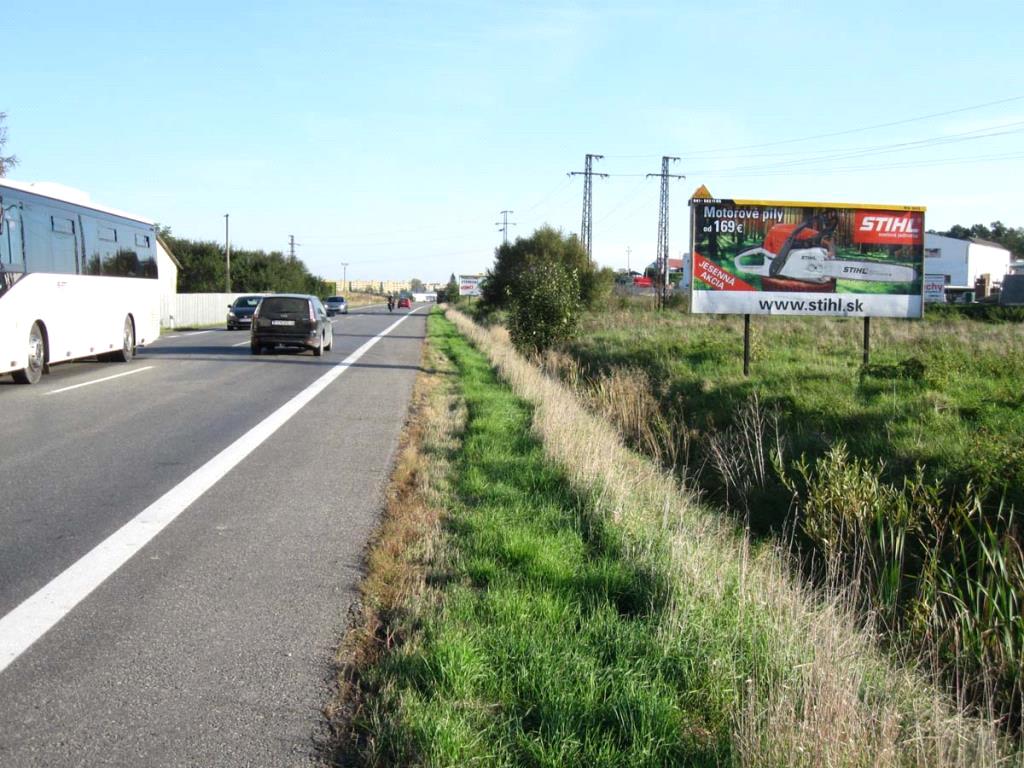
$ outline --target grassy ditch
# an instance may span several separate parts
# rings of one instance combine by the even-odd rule
[[[380,569],[394,573],[392,562],[405,548],[384,543],[376,548],[368,591],[383,609],[365,623],[364,639],[392,650],[363,658],[346,678],[357,681],[363,703],[352,719],[347,748],[370,764],[485,765],[610,765],[718,764],[728,750],[728,713],[703,700],[681,708],[679,682],[665,679],[674,670],[690,667],[676,643],[665,647],[658,628],[669,594],[660,573],[625,555],[622,535],[593,512],[591,505],[547,459],[531,431],[532,409],[498,382],[487,360],[437,314],[430,318],[431,342],[445,358],[436,362],[455,374],[468,417],[459,442],[446,461],[450,482],[433,502],[446,509],[446,524],[429,570],[421,574],[425,586],[417,599],[395,601],[392,587],[381,588]],[[409,597],[418,590],[399,590]]]
[[[825,580],[856,591],[862,608],[881,625],[895,645],[915,648],[923,663],[945,675],[958,699],[970,700],[1017,731],[1024,708],[1024,560],[1018,511],[1024,504],[1024,403],[1019,383],[1024,376],[1024,327],[986,317],[984,322],[941,313],[922,322],[875,321],[871,366],[861,367],[860,321],[793,318],[755,318],[751,378],[741,376],[742,318],[655,313],[645,306],[625,303],[614,310],[586,317],[578,340],[546,361],[548,369],[571,381],[596,410],[613,421],[632,444],[680,472],[717,505],[727,507],[758,533],[794,531],[815,557],[815,571]]]
[[[429,368],[439,373],[414,422],[420,447],[400,462],[399,487],[411,493],[391,506],[384,530],[372,551],[360,625],[344,646],[338,762],[378,765],[998,765],[1003,754],[990,726],[964,717],[911,673],[892,666],[874,651],[872,638],[857,630],[841,598],[824,599],[799,587],[773,547],[753,547],[720,519],[703,512],[668,473],[627,449],[607,423],[587,413],[567,390],[518,357],[500,332],[487,333],[456,313],[453,324],[436,314],[429,320]]]

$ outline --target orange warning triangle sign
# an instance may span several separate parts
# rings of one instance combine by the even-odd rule
[[[713,199],[713,197],[705,185],[702,184],[700,187],[695,190],[690,199]]]

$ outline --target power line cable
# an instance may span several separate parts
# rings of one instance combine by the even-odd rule
[[[912,123],[949,115],[962,113],[1013,102],[1024,100],[1024,94],[1011,97],[929,114],[921,115],[900,120],[876,124],[838,131],[811,135],[777,141],[710,149],[689,151],[686,157],[692,157],[750,149],[756,149],[840,136]],[[624,155],[606,155],[610,159],[648,159],[658,157],[654,154],[628,154]]]
[[[571,177],[563,180],[560,184],[542,197],[539,201],[532,205],[521,209],[521,213],[529,213],[569,189],[573,186],[573,181]]]
[[[645,186],[646,175],[635,174],[641,177],[638,182],[629,189],[627,193],[623,196],[608,209],[602,212],[600,216],[596,219],[599,222],[605,222],[617,211],[625,204],[637,198],[637,193],[643,190]]]
[[[722,159],[734,159],[738,160],[764,158],[782,158],[795,156],[804,157],[811,155],[824,155],[844,151],[854,151],[862,149],[872,149],[878,147],[894,146],[909,142],[898,142],[861,147],[853,147],[845,149],[837,147],[830,147],[815,149],[785,150],[787,151],[740,154],[730,156],[726,155],[721,158],[705,158],[709,160]],[[1006,127],[1020,125],[1022,121],[1014,121],[997,125],[993,125],[958,134],[945,134],[927,139],[929,141],[941,141],[944,137],[990,131],[997,132]],[[923,139],[917,141],[927,141]]]
[[[757,170],[813,165],[829,161],[849,159],[916,150],[1008,135],[1024,132],[1024,120],[1002,126],[1013,130],[1006,130],[978,129],[963,133],[884,145],[878,145],[874,147],[852,148],[847,151],[839,151],[834,154],[815,157],[807,157],[773,163],[758,164],[745,166],[737,166],[727,169],[736,171]],[[702,173],[713,172],[713,169],[694,171],[690,173]],[[987,130],[989,133],[980,133],[981,130]]]
[[[818,134],[784,140],[716,149],[694,151],[687,153],[688,157],[740,150],[763,148],[846,135],[883,128],[896,126],[975,110],[997,105],[1024,100],[1024,95],[1012,97],[940,112],[932,113],[915,117],[840,131]]]
[[[1006,154],[934,160],[911,161],[871,165],[822,167],[818,168],[768,169],[757,171],[734,172],[730,169],[699,171],[702,176],[710,178],[755,178],[780,176],[813,175],[875,171],[897,170],[907,168],[925,168],[978,163],[1012,161],[1024,158],[1024,153],[1011,153]]]

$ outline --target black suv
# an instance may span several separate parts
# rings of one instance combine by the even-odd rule
[[[256,355],[276,345],[309,348],[316,357],[333,347],[333,326],[322,303],[316,296],[296,294],[278,294],[262,298],[254,314],[251,329],[251,352]]]

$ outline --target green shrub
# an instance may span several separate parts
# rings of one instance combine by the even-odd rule
[[[557,262],[541,262],[521,271],[507,290],[511,308],[508,318],[508,326],[511,338],[516,348],[525,353],[541,352],[574,335],[579,315],[579,281],[576,272]]]
[[[534,268],[535,264],[548,263],[557,264],[576,274],[575,303],[587,308],[608,300],[614,281],[614,272],[609,269],[596,270],[576,235],[565,235],[560,231],[546,225],[537,230],[529,238],[518,238],[512,243],[506,243],[496,249],[494,266],[488,271],[481,287],[481,301],[489,310],[510,308],[514,299],[515,285],[521,272]]]
[[[580,304],[587,309],[603,306],[609,302],[614,285],[615,275],[613,270],[607,267],[600,269],[588,268],[578,271],[580,282]]]

